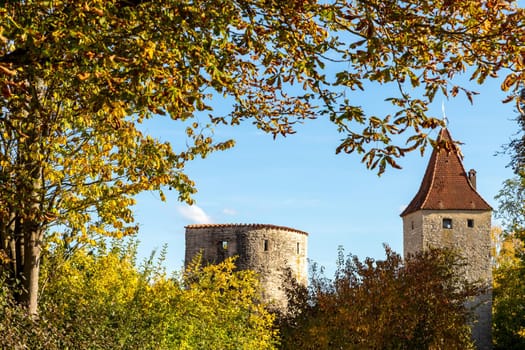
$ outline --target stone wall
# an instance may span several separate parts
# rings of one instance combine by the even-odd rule
[[[200,252],[205,263],[217,263],[228,257],[234,256],[238,257],[236,262],[238,269],[250,269],[259,273],[263,290],[263,296],[266,301],[274,303],[278,307],[285,307],[286,301],[283,289],[284,277],[283,273],[286,268],[290,269],[293,275],[300,284],[307,285],[307,233],[290,228],[272,225],[252,224],[206,224],[204,225],[191,225],[186,227],[186,242],[185,261],[186,265]]]
[[[422,229],[423,225],[422,221],[423,218],[420,211],[418,211],[409,214],[403,217],[403,241],[404,255],[406,256],[410,254],[413,254],[423,249],[423,234]]]
[[[409,214],[403,218],[404,244],[404,255],[416,252],[429,247],[444,247],[453,248],[465,258],[468,264],[467,277],[469,281],[481,281],[491,282],[490,234],[491,222],[491,212],[485,211],[472,211],[442,210],[436,211],[422,210]],[[452,229],[443,228],[443,220],[447,218],[452,220]],[[468,227],[468,220],[472,220],[473,227]]]
[[[459,273],[464,273],[469,282],[480,282],[483,286],[488,288],[488,292],[479,296],[468,305],[472,307],[477,319],[472,326],[472,333],[477,349],[491,349],[491,316],[492,312],[491,297],[491,290],[492,280],[490,251],[491,243],[490,237],[491,221],[491,211],[459,210],[421,210],[405,216],[403,220],[404,236],[404,255],[410,254],[431,247],[439,248],[444,247],[451,248],[458,252],[466,261],[465,270]],[[451,228],[443,228],[443,219],[451,219]]]

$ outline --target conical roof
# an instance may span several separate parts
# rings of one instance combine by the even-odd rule
[[[492,211],[491,207],[476,191],[469,180],[462,163],[458,148],[454,143],[447,128],[443,128],[440,132],[438,139],[431,156],[424,177],[417,193],[405,210],[400,215],[404,216],[419,210],[473,210]]]

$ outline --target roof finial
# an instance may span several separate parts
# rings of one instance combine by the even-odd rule
[[[442,101],[442,113],[443,117],[442,118],[446,129],[448,123],[448,119],[445,112],[445,108],[444,101]]]

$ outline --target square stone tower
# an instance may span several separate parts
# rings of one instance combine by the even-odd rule
[[[472,306],[477,319],[472,326],[472,335],[478,349],[491,349],[491,294],[490,289],[492,282],[490,249],[491,245],[490,236],[492,207],[476,192],[475,170],[471,170],[467,175],[464,169],[459,149],[452,139],[448,130],[444,127],[440,132],[418,192],[407,207],[401,214],[403,220],[404,250],[405,255],[429,248],[452,248],[466,260],[467,266],[464,272],[469,282],[480,282],[488,288],[489,292],[479,296]]]

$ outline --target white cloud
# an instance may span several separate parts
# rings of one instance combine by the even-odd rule
[[[195,223],[200,224],[205,224],[212,223],[212,219],[209,215],[205,213],[203,209],[195,205],[189,206],[178,206],[177,210],[183,217]]]
[[[228,208],[224,208],[222,211],[223,214],[233,216],[237,215],[237,211],[233,209]]]

